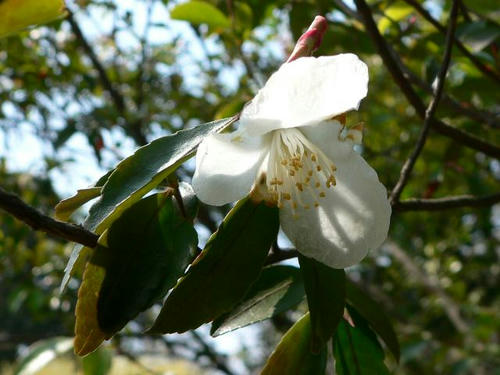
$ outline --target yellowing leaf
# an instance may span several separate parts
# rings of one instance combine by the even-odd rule
[[[97,318],[97,305],[99,296],[99,292],[105,276],[105,272],[104,268],[88,262],[83,276],[83,280],[78,293],[78,300],[75,315],[76,315],[74,348],[76,355],[83,356],[92,352],[102,343],[106,335],[100,329]]]
[[[64,15],[65,11],[65,5],[64,0],[2,0],[0,3],[0,37],[8,35],[33,25],[46,23]]]

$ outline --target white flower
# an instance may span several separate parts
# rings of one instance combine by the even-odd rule
[[[246,197],[254,187],[267,190],[267,194],[280,208],[280,222],[285,233],[300,252],[334,268],[344,268],[360,261],[370,250],[379,247],[387,236],[391,212],[385,188],[379,181],[376,173],[353,148],[353,144],[361,141],[360,129],[344,130],[344,126],[334,117],[358,108],[360,101],[367,95],[368,73],[367,66],[352,53],[325,57],[304,57],[284,65],[275,72],[253,100],[246,106],[241,115],[239,129],[233,133],[208,136],[199,146],[196,157],[196,171],[193,178],[193,187],[200,200],[210,205],[221,205]]]

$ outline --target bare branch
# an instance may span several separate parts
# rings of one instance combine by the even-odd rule
[[[391,193],[391,202],[397,202],[409,178],[413,168],[425,144],[432,120],[442,95],[446,76],[451,58],[451,54],[452,50],[458,12],[458,0],[454,0],[450,14],[450,21],[446,36],[445,50],[441,67],[436,80],[436,84],[432,99],[425,113],[424,123],[417,143],[413,151],[402,167],[399,180]]]
[[[498,83],[500,83],[500,75],[491,68],[485,65],[467,49],[463,43],[456,37],[454,37],[454,43],[467,58],[484,74]],[[437,29],[443,34],[446,32],[446,28],[440,24],[437,20],[432,17],[432,15],[423,8],[422,5],[415,0],[405,0],[405,2],[412,6],[423,17]]]
[[[59,221],[43,214],[34,208],[28,205],[17,196],[0,188],[0,207],[20,220],[30,226],[35,230],[39,230],[56,237],[79,243],[85,246],[94,247],[97,245],[98,236],[80,226]]]
[[[404,74],[397,61],[392,54],[391,50],[379,31],[372,16],[370,8],[364,0],[354,0],[360,15],[362,16],[366,30],[372,39],[383,61],[393,78],[417,113],[421,118],[425,118],[426,109],[423,103]],[[492,157],[500,158],[500,148],[495,145],[467,133],[459,129],[453,127],[439,120],[431,119],[431,125],[435,131],[469,147],[482,152]]]
[[[406,212],[411,211],[434,211],[467,207],[490,207],[495,204],[500,202],[500,193],[479,197],[470,195],[456,196],[432,199],[421,199],[415,198],[393,203],[393,209],[396,211]]]

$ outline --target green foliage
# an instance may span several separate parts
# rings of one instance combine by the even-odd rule
[[[130,7],[116,0],[84,0],[71,3],[74,17],[100,65],[99,69],[67,19],[0,40],[0,154],[9,159],[0,169],[1,188],[18,193],[23,200],[50,215],[58,199],[48,175],[60,186],[66,183],[55,176],[82,177],[87,172],[73,161],[80,155],[110,172],[91,188],[82,189],[55,209],[58,217],[65,220],[87,200],[97,198],[85,225],[101,236],[100,243],[114,249],[106,272],[88,258],[98,258],[103,249],[75,248],[62,283],[67,288],[64,296],[57,293],[70,246],[32,230],[2,211],[0,215],[0,357],[12,363],[19,347],[54,336],[72,336],[74,306],[81,273],[85,268],[77,310],[77,353],[88,353],[131,318],[133,322],[113,338],[111,353],[137,346],[137,333],[152,326],[160,305],[133,317],[160,297],[182,276],[195,240],[191,223],[184,222],[190,247],[175,244],[180,261],[172,269],[158,257],[158,236],[174,232],[169,226],[151,236],[131,236],[148,224],[140,216],[148,213],[143,196],[165,183],[175,169],[178,179],[190,181],[193,163],[185,163],[204,136],[230,125],[227,117],[236,114],[271,73],[280,67],[294,43],[316,14],[328,14],[329,28],[317,55],[353,52],[369,65],[370,87],[356,118],[349,113],[350,122],[366,122],[362,154],[390,190],[396,184],[402,165],[413,149],[423,123],[393,81],[357,16],[337,1],[228,1],[149,2],[133,0]],[[229,361],[239,361],[244,374],[259,370],[282,334],[290,328],[265,367],[265,373],[322,373],[327,355],[323,348],[319,357],[311,352],[311,342],[325,342],[333,332],[338,373],[355,374],[369,364],[381,374],[391,371],[404,375],[428,374],[487,375],[499,368],[498,316],[498,207],[466,207],[450,211],[395,213],[388,243],[345,274],[345,301],[356,327],[339,318],[341,289],[326,288],[334,278],[301,261],[301,269],[274,265],[259,272],[276,229],[255,218],[256,229],[241,232],[237,247],[215,247],[215,237],[229,234],[224,226],[214,237],[168,298],[166,305],[187,321],[182,330],[213,320],[214,336],[264,320],[255,330],[261,333],[258,348],[243,349]],[[485,195],[498,191],[499,162],[432,131],[401,198],[437,198],[464,194]],[[410,71],[412,85],[426,104],[432,99],[427,88],[435,79],[442,60],[445,36],[404,1],[368,1],[381,34]],[[436,116],[461,130],[498,144],[498,86],[455,46],[444,94]],[[498,1],[463,1],[456,35],[482,64],[498,75]],[[141,350],[168,344],[171,353],[185,353],[224,372],[224,358],[179,336],[153,337],[141,334]],[[43,152],[36,166],[21,174],[10,157],[19,146],[10,137],[28,133],[41,139]],[[186,208],[202,240],[214,231],[228,207]],[[445,27],[451,2],[419,2]],[[121,288],[106,287],[111,299],[98,298],[112,272]],[[294,324],[304,311],[304,284],[311,313]],[[100,315],[117,325],[103,331]],[[100,361],[100,350],[84,358],[84,362]],[[209,278],[208,267],[215,264],[217,277]],[[378,340],[394,355],[385,358]],[[264,231],[269,238],[256,238],[254,231]],[[156,139],[132,155],[131,149]],[[170,215],[178,205],[175,201],[167,204]],[[118,96],[118,102],[105,81],[106,76]],[[266,243],[256,250],[251,243],[258,240]],[[331,281],[314,282],[314,274]],[[174,247],[164,247],[170,258]],[[122,265],[136,271],[118,271]],[[160,277],[162,267],[170,268]]]
[[[229,28],[231,22],[218,8],[205,1],[189,1],[177,5],[171,10],[170,15],[172,19],[188,21],[190,23],[194,25],[206,24],[213,30]]]
[[[389,371],[384,363],[384,353],[375,335],[370,329],[365,321],[358,316],[354,311],[351,311],[354,326],[344,320],[341,321],[335,334],[333,341],[333,350],[336,361],[336,372],[338,375],[359,374],[366,374],[389,375]]]
[[[289,331],[285,334],[267,362],[261,373],[263,375],[276,375],[280,374],[301,375],[320,375],[325,374],[327,350],[324,346],[317,355],[312,353],[311,346],[312,332],[310,318],[309,314],[306,314],[291,327]]]
[[[178,284],[168,297],[158,317],[150,331],[154,333],[165,333],[182,332],[196,328],[202,324],[211,321],[232,308],[245,294],[251,285],[258,277],[270,247],[276,237],[279,228],[278,209],[274,207],[269,207],[262,203],[256,203],[248,198],[239,202],[228,214],[218,229],[209,240],[204,249],[192,264],[188,273]]]
[[[328,342],[335,331],[344,313],[345,301],[345,273],[343,269],[333,269],[311,258],[299,254],[299,261],[304,280],[304,284],[310,313],[310,317],[312,329],[312,348],[313,352],[318,353]]]
[[[295,267],[278,265],[264,268],[261,274],[252,286],[241,302],[237,305],[228,313],[221,316],[214,321],[211,328],[211,335],[217,336],[275,316],[284,312],[292,308],[303,300],[305,293],[302,278],[299,270]]]

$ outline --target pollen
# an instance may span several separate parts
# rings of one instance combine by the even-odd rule
[[[294,216],[300,216],[300,210],[306,210],[320,207],[318,200],[325,197],[328,190],[334,188],[336,184],[334,173],[337,169],[334,163],[316,146],[305,137],[301,131],[295,128],[277,130],[273,132],[266,174],[266,184],[278,207],[290,206]],[[326,191],[320,188],[326,186]]]

